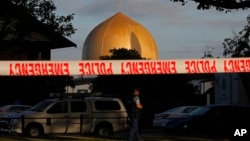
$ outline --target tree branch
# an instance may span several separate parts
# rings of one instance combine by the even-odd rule
[[[181,5],[184,5],[189,2],[192,1],[196,3],[198,3],[197,9],[199,9],[206,10],[211,8],[214,7],[218,10],[220,11],[227,10],[227,11],[234,10],[238,10],[240,9],[245,10],[249,8],[250,8],[250,0],[170,0],[174,2],[179,2],[183,4]]]
[[[218,8],[231,9],[231,10],[236,9],[245,9],[250,8],[250,1],[248,0],[243,1],[231,0],[192,0],[196,2],[196,3],[200,3],[201,4],[213,6]]]

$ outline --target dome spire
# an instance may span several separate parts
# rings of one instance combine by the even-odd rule
[[[121,12],[122,10],[121,11],[122,4],[122,0],[119,0],[118,3],[118,11]]]

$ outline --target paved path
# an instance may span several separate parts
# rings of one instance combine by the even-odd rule
[[[84,135],[82,136],[78,134],[74,134],[62,135],[63,134],[55,135],[49,135],[38,138],[35,138],[25,137],[17,135],[1,134],[0,136],[0,140],[9,141],[35,141],[61,141],[87,141],[126,141],[127,137],[128,131],[124,131],[122,132],[117,132],[114,136],[107,138],[102,138],[96,137],[92,135]],[[216,140],[217,141],[225,141],[227,140],[222,138],[210,136],[202,136],[204,137],[198,136],[177,136],[171,135],[173,136],[167,135],[160,130],[150,129],[147,130],[142,130],[142,136],[144,140],[145,141],[212,141]]]

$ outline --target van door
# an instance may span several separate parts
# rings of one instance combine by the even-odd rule
[[[51,106],[47,111],[46,122],[45,128],[47,129],[48,133],[66,133],[68,129],[67,125],[69,113],[68,112],[68,101],[61,101],[63,102],[58,102]]]
[[[69,127],[68,133],[77,133],[90,132],[91,128],[91,115],[90,106],[88,102],[83,100],[79,101],[70,101],[70,110],[69,123],[68,127]]]

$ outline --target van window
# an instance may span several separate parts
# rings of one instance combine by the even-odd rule
[[[53,113],[51,114],[56,113],[67,113],[68,111],[68,103],[66,102],[59,102],[55,104],[46,112],[49,113]]]
[[[84,101],[71,101],[71,112],[85,112],[87,108],[86,106],[86,102]]]
[[[34,111],[41,112],[43,111],[55,101],[46,101],[48,100],[40,102],[31,108],[30,111]]]
[[[8,111],[9,112],[16,112],[23,111],[23,107],[17,106],[13,106],[15,107],[11,107]]]
[[[96,101],[95,104],[96,110],[120,110],[121,108],[118,102],[116,101]]]

